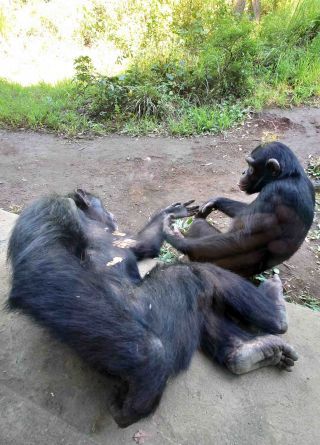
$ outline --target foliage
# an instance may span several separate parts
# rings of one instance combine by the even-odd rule
[[[99,133],[99,126],[77,112],[76,103],[72,109],[70,106],[70,99],[73,93],[71,82],[63,82],[54,86],[42,84],[36,86],[24,87],[0,79],[0,119],[3,124],[14,127],[37,129],[45,128],[62,133],[67,133],[71,135],[76,135],[85,131],[91,131]]]
[[[0,6],[0,36],[5,36],[7,29],[7,22],[5,14],[2,8]]]
[[[164,243],[160,250],[160,253],[158,258],[159,260],[160,261],[167,264],[172,264],[178,261],[178,252],[173,249],[168,243]]]
[[[280,272],[278,268],[276,267],[275,267],[271,269],[263,272],[252,277],[253,284],[254,283],[259,283],[264,282],[270,278],[275,274],[279,274]]]
[[[107,10],[106,6],[99,2],[94,0],[89,7],[85,5],[83,8],[83,19],[81,20],[79,32],[80,37],[82,40],[85,47],[89,47],[96,43],[99,39],[105,35],[106,30],[105,26],[107,21]]]
[[[165,242],[162,247],[161,246],[160,253],[158,259],[163,262],[169,264],[171,264],[177,262],[182,255],[175,249],[169,244]],[[192,223],[193,219],[192,217],[187,217],[189,218],[184,218],[178,219],[173,223],[173,227],[179,230],[183,235],[187,232],[189,228]]]
[[[307,168],[307,172],[310,177],[316,179],[320,179],[320,157],[314,158],[315,157],[311,157],[309,160],[309,162]]]
[[[241,15],[236,14],[231,1],[217,0],[80,0],[78,11],[78,24],[71,33],[82,46],[84,55],[76,59],[73,86],[68,89],[68,100],[58,99],[53,107],[54,125],[45,114],[45,100],[41,95],[44,86],[39,85],[37,95],[34,88],[23,92],[33,110],[33,118],[20,99],[21,93],[18,86],[14,107],[17,111],[16,118],[7,108],[0,116],[0,120],[18,126],[24,120],[33,127],[64,128],[72,133],[79,131],[119,131],[133,134],[156,132],[184,135],[222,131],[241,121],[249,108],[259,109],[265,106],[299,104],[317,100],[320,95],[320,0],[266,0],[262,2],[262,13],[260,22],[254,20],[250,10]],[[39,19],[30,21],[29,28],[24,30],[26,38],[41,39],[49,33],[52,39],[62,39],[63,29],[57,17],[50,17],[50,9],[37,13],[40,0],[32,0],[32,14]],[[112,44],[118,55],[116,63],[118,71],[111,67],[107,74],[96,71],[97,62],[88,56],[98,46],[107,48]],[[0,12],[0,35],[8,18]],[[61,98],[61,88],[58,84],[56,96]],[[29,3],[22,2],[19,8],[27,8]],[[55,3],[62,0],[51,0]]]
[[[319,299],[310,294],[309,292],[305,290],[306,291],[302,291],[300,295],[292,301],[299,304],[300,304],[314,311],[319,312],[320,312],[320,303]],[[287,298],[287,301],[291,302],[291,297]]]

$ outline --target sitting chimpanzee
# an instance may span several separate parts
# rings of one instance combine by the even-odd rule
[[[156,267],[143,279],[139,276],[135,253],[129,248],[120,248],[113,232],[117,228],[112,215],[103,208],[99,199],[80,191],[67,197],[55,196],[40,199],[24,211],[18,219],[10,240],[8,253],[12,268],[12,286],[7,307],[28,314],[39,324],[46,327],[59,339],[72,347],[84,359],[97,368],[121,378],[121,387],[110,406],[111,413],[119,426],[124,427],[149,414],[157,406],[169,377],[187,368],[194,352],[200,346],[211,357],[238,375],[265,366],[273,366],[290,371],[297,357],[295,351],[279,337],[271,334],[283,333],[287,329],[286,312],[279,278],[270,279],[257,288],[244,279],[213,265],[200,263],[180,264]],[[174,205],[158,213],[153,220],[136,238],[140,253],[154,251],[148,244],[154,238],[150,232],[158,230],[156,220],[163,220],[166,214],[184,215],[195,211],[184,205]]]
[[[244,173],[239,184],[240,189],[249,194],[259,193],[255,200],[248,204],[225,198],[214,198],[210,200],[201,207],[185,238],[171,228],[169,216],[165,222],[166,240],[176,248],[189,256],[190,260],[212,262],[217,265],[247,277],[254,275],[283,262],[292,256],[302,244],[313,221],[315,200],[314,188],[296,157],[288,147],[278,142],[274,142],[264,146],[257,147],[247,158],[248,168]],[[220,232],[205,220],[214,208],[233,218],[231,228],[225,233]]]

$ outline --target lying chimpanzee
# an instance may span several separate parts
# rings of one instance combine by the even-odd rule
[[[176,248],[189,256],[192,261],[208,261],[242,275],[249,277],[283,262],[292,256],[296,252],[303,242],[313,221],[315,200],[314,188],[296,157],[288,147],[278,142],[274,142],[264,146],[257,147],[246,159],[249,166],[239,183],[240,189],[248,194],[259,193],[254,201],[248,204],[225,198],[213,198],[202,206],[185,238],[170,227],[170,218],[165,222],[166,240]],[[228,232],[222,233],[204,220],[214,209],[219,210],[234,219]]]
[[[158,266],[143,279],[139,276],[134,252],[128,248],[120,248],[113,232],[116,226],[112,215],[103,208],[99,199],[80,191],[68,197],[54,196],[41,199],[34,203],[21,214],[11,236],[8,253],[12,266],[12,287],[8,303],[10,309],[19,310],[29,315],[39,324],[46,327],[58,338],[76,350],[81,357],[97,368],[120,378],[123,385],[109,408],[119,426],[124,427],[149,414],[157,406],[169,377],[187,368],[194,352],[200,346],[211,357],[238,375],[265,366],[273,366],[290,371],[297,357],[295,351],[279,337],[271,334],[283,333],[287,329],[286,314],[280,279],[274,277],[257,288],[247,281],[230,272],[209,264],[197,263]],[[186,205],[175,205],[158,213],[153,220],[162,220],[168,211],[176,215],[194,212]],[[137,236],[141,252],[150,252],[149,242],[154,237]],[[152,233],[152,223],[146,227]],[[253,333],[251,325],[260,331]]]

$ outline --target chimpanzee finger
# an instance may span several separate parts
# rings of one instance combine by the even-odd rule
[[[200,210],[198,210],[202,213],[204,213],[207,209],[211,207],[212,203],[210,202],[208,202],[206,203],[201,206],[200,205]]]
[[[165,233],[171,236],[174,235],[174,230],[172,226],[173,220],[174,222],[173,214],[169,214],[164,218],[163,225],[163,229],[164,233]]]
[[[199,207],[198,215],[201,217],[201,216],[206,217],[211,211],[213,207],[213,203],[212,202],[208,202]]]
[[[170,208],[171,207],[177,207],[182,205],[181,202],[178,202],[171,204]]]
[[[174,213],[171,213],[167,214],[167,215],[164,220],[166,223],[170,224],[176,220],[177,219],[175,214]]]
[[[190,200],[188,201],[184,203],[183,202],[183,206],[187,207],[189,205],[195,202],[195,200]]]
[[[187,208],[188,214],[188,216],[192,216],[197,214],[199,210],[199,206],[192,206],[194,207]]]

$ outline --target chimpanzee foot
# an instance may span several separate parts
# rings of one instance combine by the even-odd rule
[[[272,335],[268,335],[264,336],[260,336],[250,341],[242,343],[226,356],[224,362],[227,368],[232,372],[236,374],[243,374],[262,367],[271,366],[275,366],[289,372],[291,371],[295,361],[298,360],[298,355],[291,346],[286,343],[279,337]]]
[[[278,325],[278,332],[276,333],[282,334],[286,332],[288,328],[288,324],[286,308],[283,293],[283,288],[282,283],[278,275],[274,275],[273,277],[267,280],[259,286],[259,289],[263,291],[266,296],[273,300],[276,308],[276,314],[275,312],[276,321]]]

